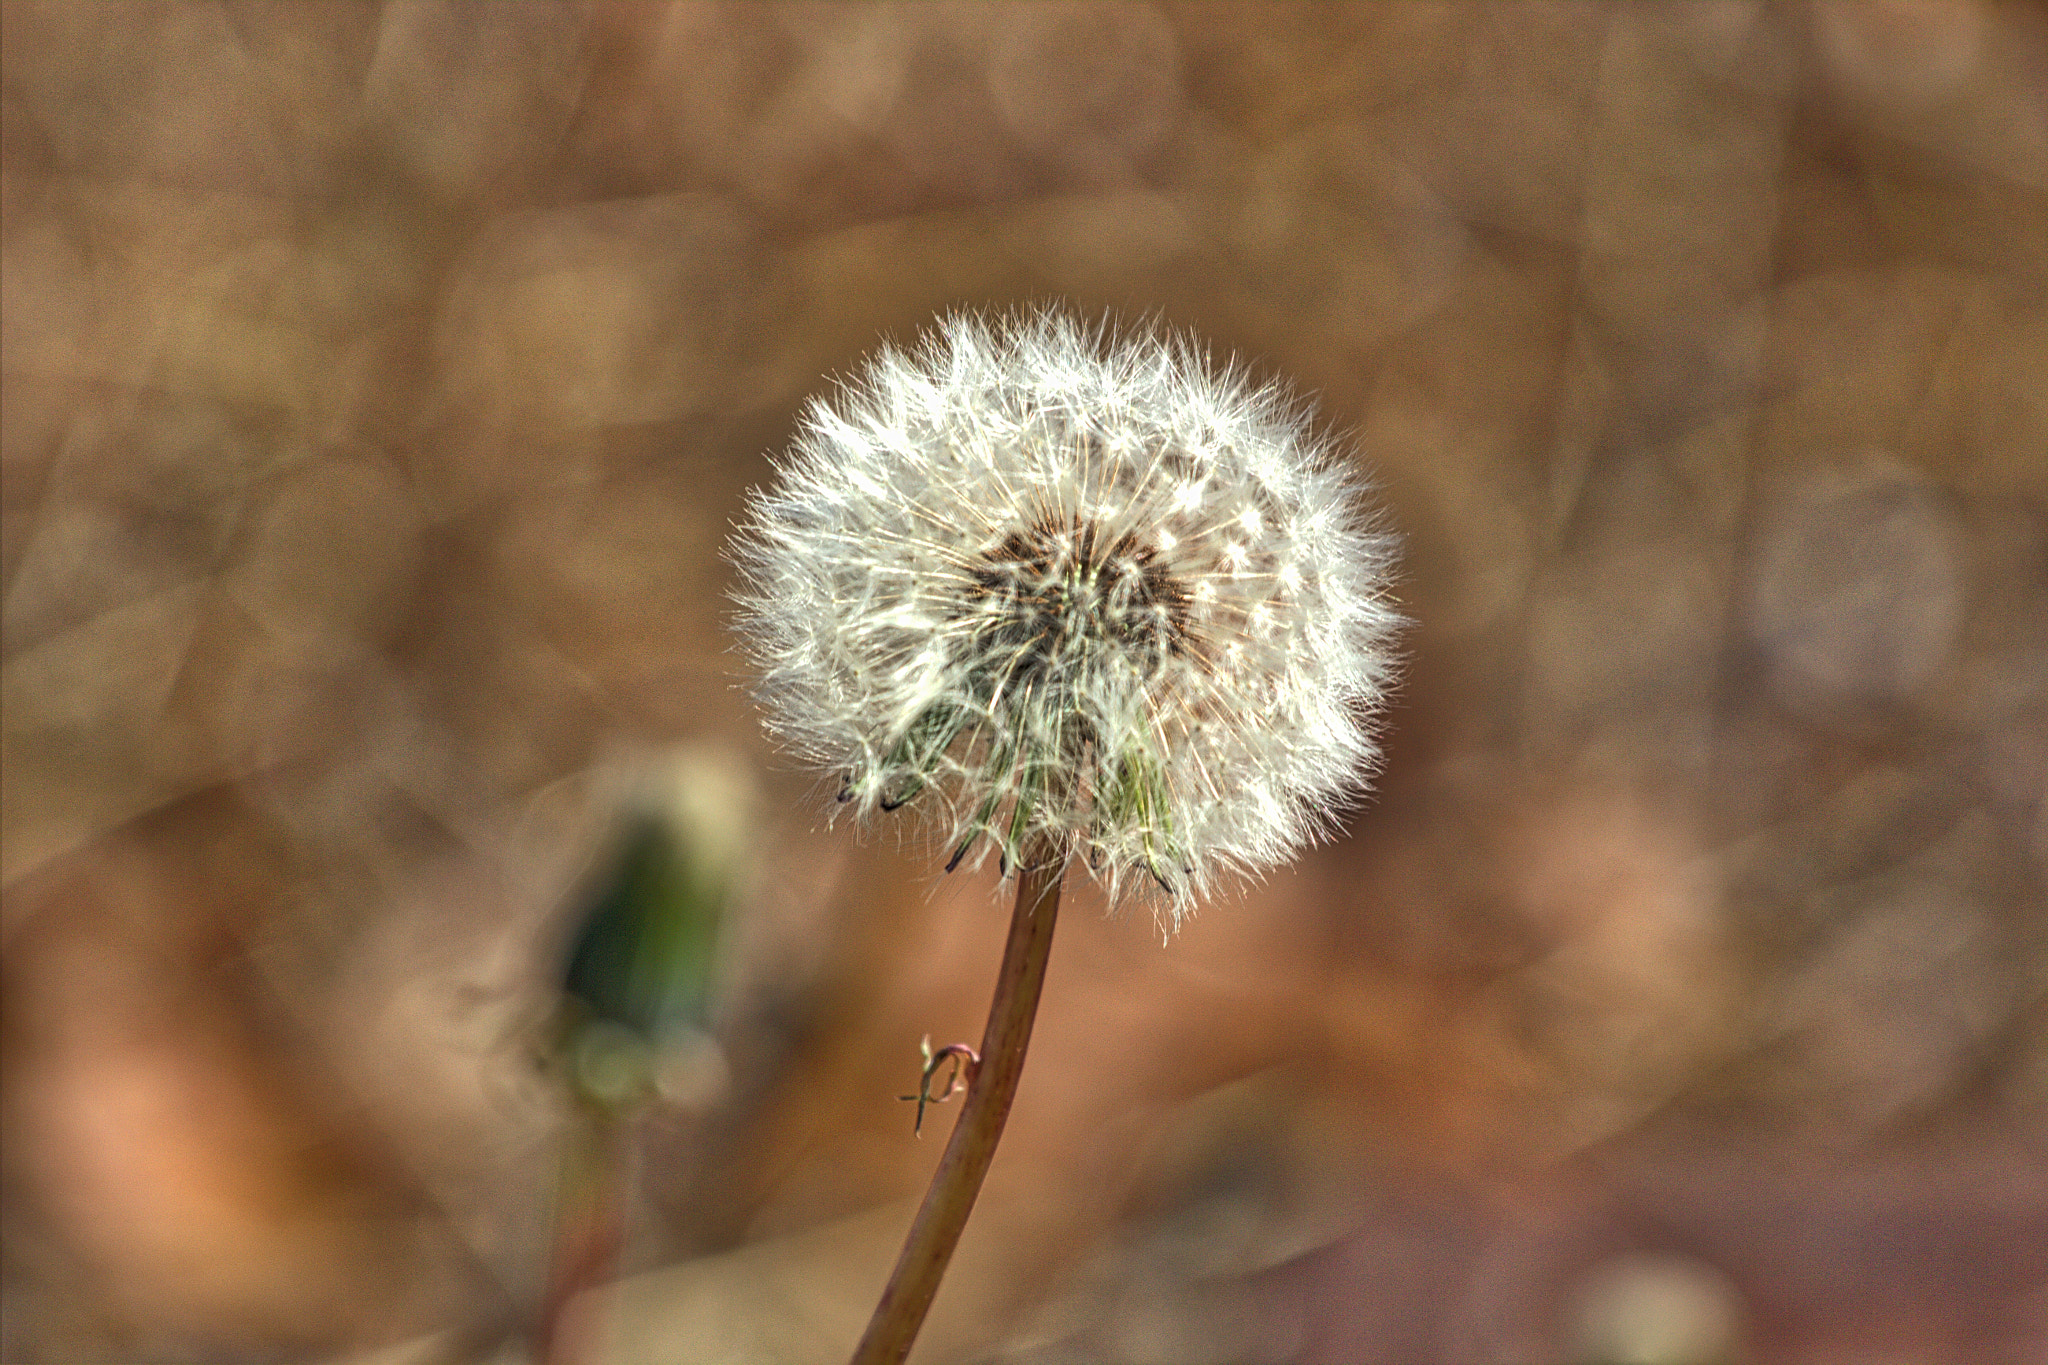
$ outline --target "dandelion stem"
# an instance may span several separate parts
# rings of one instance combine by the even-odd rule
[[[1017,901],[976,1068],[952,1135],[871,1321],[853,1356],[853,1365],[896,1365],[906,1359],[928,1312],[996,1151],[1021,1075],[1043,985],[1062,888],[1067,848],[1049,835],[1033,838],[1019,862]]]

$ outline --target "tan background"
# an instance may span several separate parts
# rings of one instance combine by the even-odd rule
[[[917,1039],[978,1033],[1004,910],[889,837],[823,830],[814,786],[765,750],[723,624],[725,530],[806,396],[944,307],[1048,300],[1186,327],[1318,399],[1405,534],[1411,660],[1380,795],[1343,838],[1160,944],[1147,918],[1070,910],[1013,1131],[923,1349],[927,1361],[1589,1360],[1670,1339],[1669,1360],[2014,1362],[2048,1356],[2048,16],[1973,0],[1683,4],[1086,5],[8,4],[4,21],[5,1258],[3,1355],[10,1361],[303,1359],[409,1341],[392,1359],[509,1358],[540,1278],[563,1110],[532,1061],[566,901],[619,796],[692,746],[750,789],[752,863],[723,1006],[728,1085],[649,1123],[626,1292],[605,1310],[617,1359],[833,1359],[852,1341],[939,1145],[907,1132]]]

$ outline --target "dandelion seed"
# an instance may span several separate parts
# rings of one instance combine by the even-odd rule
[[[1156,885],[1173,919],[1220,879],[1273,867],[1328,830],[1335,810],[1359,794],[1377,758],[1370,725],[1391,681],[1396,617],[1385,594],[1393,541],[1369,528],[1358,485],[1285,392],[1212,367],[1188,340],[1151,330],[1118,337],[1053,311],[993,320],[955,313],[911,351],[883,350],[838,395],[813,402],[773,489],[755,496],[734,552],[745,578],[738,602],[772,729],[799,756],[838,776],[838,797],[862,815],[912,806],[926,813],[953,865],[994,852],[1007,869],[1045,840],[1079,855],[1114,897]]]

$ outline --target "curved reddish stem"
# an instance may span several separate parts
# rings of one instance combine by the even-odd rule
[[[852,1359],[854,1365],[896,1365],[907,1357],[927,1314],[993,1158],[1021,1076],[1046,971],[1062,887],[1066,850],[1051,839],[1041,839],[1028,849],[1020,867],[1017,900],[980,1053],[955,1128],[872,1319]]]

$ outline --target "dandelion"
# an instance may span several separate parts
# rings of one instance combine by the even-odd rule
[[[1017,904],[982,1047],[927,1048],[918,1114],[969,1074],[960,1116],[855,1362],[901,1361],[908,1354],[994,1154],[1026,1055],[1068,861],[1083,860],[1115,899],[1150,886],[1173,924],[1218,882],[1272,868],[1331,827],[1334,811],[1359,793],[1377,758],[1370,725],[1390,683],[1396,617],[1385,594],[1392,539],[1369,528],[1356,484],[1285,392],[1212,367],[1190,341],[1155,330],[1116,336],[1048,311],[993,321],[956,313],[910,351],[884,350],[835,398],[813,402],[773,490],[756,496],[734,550],[745,580],[738,601],[772,730],[797,754],[836,776],[840,801],[865,816],[909,806],[923,812],[956,865],[992,853],[1017,877]],[[953,1065],[942,1095],[931,1094],[936,1067]]]
[[[1369,723],[1388,687],[1395,616],[1384,594],[1391,540],[1368,530],[1355,484],[1283,391],[1211,369],[1188,341],[1152,332],[1114,339],[1054,312],[996,322],[956,313],[912,351],[883,350],[837,399],[814,402],[774,491],[755,498],[738,553],[748,583],[740,601],[772,727],[794,752],[840,778],[839,798],[864,816],[911,805],[924,810],[954,865],[991,851],[1012,868],[1036,839],[1074,851],[1117,898],[1141,882],[1156,887],[1174,921],[1225,874],[1251,874],[1283,862],[1329,827],[1331,812],[1359,792],[1375,758]]]

